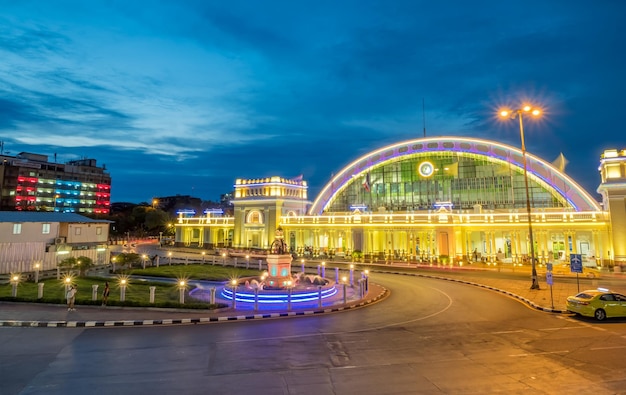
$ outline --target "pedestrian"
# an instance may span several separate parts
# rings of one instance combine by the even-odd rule
[[[108,299],[110,291],[110,289],[108,281],[106,283],[105,281],[105,286],[103,292],[102,306],[106,306],[107,304]]]
[[[68,305],[68,311],[75,311],[74,305],[75,303],[75,297],[77,290],[75,286],[71,285],[66,294],[67,301]]]

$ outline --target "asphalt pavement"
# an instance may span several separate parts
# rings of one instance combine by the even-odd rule
[[[237,320],[268,319],[293,316],[332,313],[362,307],[378,302],[386,297],[390,291],[376,284],[376,272],[396,273],[421,277],[437,278],[443,281],[453,281],[484,288],[516,298],[530,307],[544,312],[562,314],[567,313],[565,303],[567,297],[585,289],[605,286],[608,280],[612,285],[616,282],[621,285],[621,275],[608,273],[597,279],[583,279],[577,282],[570,279],[555,278],[552,285],[546,284],[545,279],[541,279],[538,289],[532,289],[530,276],[498,271],[486,268],[469,268],[398,264],[367,264],[370,274],[370,289],[365,299],[358,299],[352,289],[346,301],[339,294],[320,308],[294,308],[288,311],[286,306],[272,310],[255,310],[249,306],[230,307],[216,310],[163,309],[108,306],[85,306],[77,305],[75,311],[68,311],[65,305],[29,303],[0,302],[0,326],[45,327],[92,327],[191,324]]]

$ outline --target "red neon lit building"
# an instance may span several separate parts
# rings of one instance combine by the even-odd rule
[[[110,210],[111,182],[111,177],[104,166],[98,167],[95,159],[85,159],[75,160],[64,163],[49,162],[48,156],[23,152],[15,156],[0,155],[0,210],[72,212],[83,214],[108,214]]]

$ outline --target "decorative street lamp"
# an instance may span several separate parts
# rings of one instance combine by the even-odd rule
[[[525,104],[521,109],[513,110],[502,110],[499,115],[504,118],[509,118],[513,119],[517,117],[519,121],[520,134],[521,138],[521,146],[523,163],[525,187],[527,215],[529,231],[530,253],[531,265],[532,269],[531,280],[532,281],[530,289],[539,289],[535,259],[533,233],[532,229],[531,206],[528,183],[527,164],[525,144],[523,122],[523,114],[525,113],[530,114],[536,117],[541,115],[541,110]]]
[[[15,298],[16,296],[17,298],[17,287],[20,281],[21,275],[19,274],[12,274],[10,278],[11,286],[12,284],[12,289],[11,296]]]
[[[231,280],[232,292],[232,308],[233,310],[236,309],[236,294],[238,282],[238,279],[233,279]]]
[[[179,290],[179,302],[180,304],[184,304],[184,300],[185,292],[187,285],[186,281],[184,280],[179,280],[178,284]]]
[[[120,295],[120,301],[123,302],[125,301],[126,289],[128,282],[127,278],[121,278],[119,279]]]
[[[40,263],[38,262],[34,264],[35,274],[35,283],[39,283],[39,271],[41,267]]]

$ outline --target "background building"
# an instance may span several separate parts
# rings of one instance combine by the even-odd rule
[[[107,245],[110,221],[92,219],[72,213],[34,212],[0,211],[0,274],[33,272],[35,264],[39,264],[38,270],[47,270],[56,269],[59,262],[68,257],[76,257],[85,256],[92,259],[95,264],[100,265],[108,264],[110,259],[110,253]]]
[[[87,159],[75,160],[62,164],[48,161],[49,156],[23,152],[15,156],[0,155],[0,210],[68,212],[90,214],[106,214],[110,213],[111,178],[105,167],[97,167],[95,159]]]

